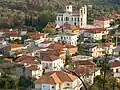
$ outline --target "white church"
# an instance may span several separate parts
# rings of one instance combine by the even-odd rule
[[[60,25],[58,26],[63,26],[64,24],[68,24],[81,27],[85,27],[87,24],[87,6],[85,5],[78,11],[73,11],[73,9],[72,5],[66,5],[65,9],[66,7],[65,13],[58,13],[57,17],[56,18],[56,24]]]

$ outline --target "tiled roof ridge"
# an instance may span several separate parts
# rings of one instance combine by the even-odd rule
[[[67,72],[66,74],[71,81],[73,81]]]

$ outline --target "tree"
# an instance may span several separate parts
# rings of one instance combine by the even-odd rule
[[[104,83],[105,85],[105,88],[104,89],[107,90],[115,90],[120,89],[117,85],[118,85],[118,82],[115,80],[117,79],[111,76],[106,76],[105,81],[105,83],[104,82],[104,76],[102,75],[98,75],[100,76],[96,76],[94,80],[94,84],[92,86],[90,90],[99,90],[103,90],[103,87],[102,83]],[[96,88],[97,89],[95,89],[95,88]]]
[[[25,35],[24,34],[21,38],[21,43],[24,44],[24,42],[27,38],[28,39],[29,36]]]
[[[70,65],[72,62],[71,63],[71,59],[70,55],[66,55],[65,63],[65,67],[66,65]]]
[[[91,90],[99,90],[97,85],[95,84],[96,85],[92,85],[90,89]]]
[[[84,44],[78,44],[77,47],[78,45],[78,50],[79,54],[85,55],[83,54],[85,54],[84,50],[85,46]]]
[[[51,28],[46,27],[43,29],[44,33],[49,33],[49,35],[54,35],[55,34],[55,30]]]
[[[38,24],[37,25],[42,28],[43,28],[50,22],[54,22],[55,21],[55,17],[54,13],[53,13],[49,11],[45,10],[46,11],[41,12],[38,18]]]
[[[16,39],[12,42],[16,44],[20,44],[20,40],[18,39]]]

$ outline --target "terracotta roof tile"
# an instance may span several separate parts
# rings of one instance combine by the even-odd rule
[[[27,61],[34,61],[36,58],[32,56],[26,55],[24,55],[20,57],[15,60],[16,62]]]
[[[44,58],[42,58],[42,61],[54,61],[59,59],[59,57],[57,56],[51,55],[49,56],[48,56]]]
[[[33,65],[26,68],[29,70],[38,70],[39,69],[37,65]]]
[[[18,48],[21,47],[25,47],[21,44],[11,44],[10,47],[10,49]]]
[[[48,48],[50,49],[57,50],[63,50],[65,47],[66,46],[61,44],[55,43],[54,44],[50,44]]]
[[[45,51],[40,51],[41,54],[52,55],[58,56],[62,54],[64,54],[64,52],[62,52],[59,50],[49,50]]]
[[[9,36],[10,37],[20,37],[20,34],[18,32],[14,31],[8,31],[4,33],[6,34],[5,35]]]
[[[74,62],[79,65],[90,66],[96,66],[96,64],[92,61],[86,60],[82,60],[84,61],[80,61]]]
[[[106,29],[104,28],[92,28],[90,29],[84,29],[87,31],[91,33],[100,33],[104,31],[106,31]]]
[[[35,84],[61,84],[65,82],[72,82],[77,79],[77,77],[71,74],[66,73],[61,71],[54,71],[56,72],[51,72],[47,74],[44,75],[37,80],[36,79]]]
[[[53,42],[54,41],[46,40],[40,43],[48,44]]]
[[[97,17],[99,18],[95,18],[95,20],[107,21],[108,20],[114,20],[112,18],[102,17]]]
[[[115,61],[117,62],[112,62],[111,65],[113,67],[120,67],[120,62]]]
[[[79,66],[75,69],[75,73],[76,72],[79,74],[89,74],[93,72],[90,68],[86,67],[83,67]]]
[[[78,47],[70,44],[65,44],[66,48],[76,48]]]

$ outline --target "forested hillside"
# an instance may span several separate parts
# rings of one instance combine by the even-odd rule
[[[49,22],[54,22],[56,13],[64,10],[64,6],[67,4],[72,4],[74,8],[74,9],[78,9],[84,4],[88,5],[92,5],[92,8],[88,8],[88,21],[92,21],[96,16],[100,15],[104,16],[109,17],[114,13],[120,13],[120,0],[0,0],[0,27],[2,27],[13,28],[26,26],[31,28],[38,29],[38,30],[42,28]]]

